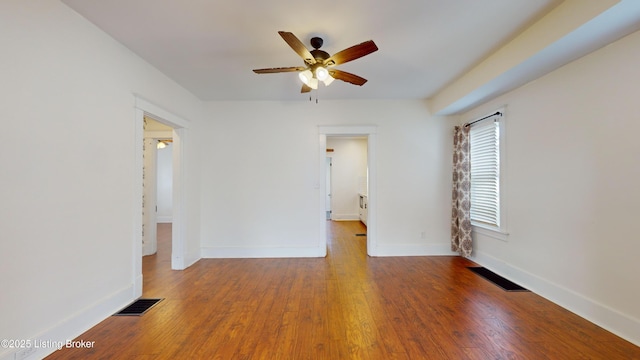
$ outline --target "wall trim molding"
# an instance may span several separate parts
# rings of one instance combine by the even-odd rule
[[[143,244],[142,251],[142,256],[146,256],[154,254],[157,252],[157,244],[152,244],[147,242]],[[142,277],[142,275],[140,275],[136,277]]]
[[[326,254],[326,248],[312,247],[203,247],[201,250],[201,257],[204,258],[295,258],[324,257]]]
[[[449,244],[430,243],[432,244],[406,244],[384,245],[379,245],[376,250],[377,254],[376,256],[382,257],[401,256],[458,256],[458,253],[452,252]]]
[[[184,128],[189,126],[189,121],[164,109],[161,107],[146,99],[139,94],[134,93],[135,101],[135,107],[143,110],[147,113],[146,115],[152,118],[157,121],[174,128]]]
[[[331,220],[336,221],[360,221],[359,214],[337,214],[332,212],[331,216]]]
[[[546,279],[537,276],[485,253],[476,251],[471,260],[520,285],[556,304],[601,327],[640,347],[640,320],[622,313],[574,291]]]
[[[56,343],[60,342],[64,343],[68,340],[73,340],[88,330],[123,308],[137,298],[134,294],[134,286],[133,284],[117,291],[86,308],[80,310],[71,316],[61,321],[49,329],[30,339],[33,343],[37,342],[41,343],[46,342]],[[35,350],[25,358],[34,359],[41,359],[55,352],[57,348],[41,347],[39,348],[31,348]],[[17,358],[15,354],[25,349],[5,353],[0,356],[0,360],[7,360]],[[80,340],[92,341],[96,339],[82,339]]]
[[[327,136],[367,136],[367,163],[369,174],[368,205],[367,234],[367,254],[370,256],[378,256],[377,251],[377,126],[373,125],[347,126],[327,126],[319,125],[318,130],[318,181],[316,185],[319,197],[318,204],[318,223],[319,231],[318,248],[324,252],[322,256],[326,256],[326,248],[327,244],[326,233],[326,215],[325,200],[327,196],[326,187],[326,178],[325,173]],[[353,220],[359,220],[359,217]]]
[[[188,182],[185,162],[186,158],[185,154],[187,146],[185,145],[188,134],[189,121],[164,109],[139,95],[134,93],[136,114],[134,119],[135,133],[135,149],[134,153],[135,159],[134,184],[136,184],[134,189],[133,206],[134,212],[133,217],[134,221],[133,232],[133,278],[142,273],[142,238],[141,234],[142,224],[142,171],[142,144],[144,136],[143,125],[144,115],[173,128],[172,138],[173,142],[173,200],[172,255],[172,270],[182,270],[191,265],[192,259],[186,260],[187,247],[186,230],[187,215],[186,210],[186,197],[187,191],[186,186]],[[135,291],[140,297],[142,293],[142,286]]]
[[[183,262],[185,266],[185,268],[187,268],[194,264],[201,259],[201,254],[200,250],[195,252],[191,251],[192,252],[187,252],[184,257]]]

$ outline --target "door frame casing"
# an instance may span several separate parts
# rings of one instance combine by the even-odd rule
[[[319,204],[319,227],[320,231],[319,240],[319,248],[324,257],[326,254],[327,241],[326,226],[326,215],[325,200],[327,196],[326,189],[326,145],[328,136],[362,136],[367,137],[367,165],[369,173],[368,182],[368,198],[367,253],[370,256],[378,256],[377,245],[377,158],[376,152],[377,144],[377,127],[373,125],[353,126],[345,126],[337,125],[335,126],[318,126],[319,134],[319,146],[318,150],[319,158],[319,187],[320,191]]]
[[[188,121],[154,104],[135,93],[134,142],[134,171],[133,212],[132,216],[133,222],[132,236],[133,288],[135,299],[142,295],[143,278],[142,271],[142,242],[143,206],[142,202],[143,190],[143,154],[144,132],[144,117],[147,116],[173,128],[173,190],[173,214],[171,268],[175,270],[181,270],[187,267],[185,262],[186,248],[186,184],[184,171],[185,163],[185,140],[188,130]]]

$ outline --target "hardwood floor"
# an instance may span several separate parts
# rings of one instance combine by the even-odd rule
[[[203,259],[184,271],[170,271],[170,227],[159,228],[159,254],[143,258],[144,297],[165,297],[163,301],[141,317],[110,317],[80,336],[78,340],[95,341],[94,349],[64,349],[51,355],[48,359],[406,359],[640,359],[640,348],[530,292],[506,292],[466,269],[473,262],[459,257],[403,257],[371,258],[366,255],[366,237],[354,236],[367,230],[358,222],[327,222],[329,238],[327,259]]]

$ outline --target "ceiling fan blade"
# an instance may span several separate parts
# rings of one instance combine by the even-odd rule
[[[307,64],[312,65],[316,63],[315,59],[310,52],[298,38],[291,32],[279,31],[280,36],[284,39],[287,43]]]
[[[282,67],[278,68],[274,68],[256,69],[252,70],[256,73],[261,74],[270,73],[274,73],[291,72],[302,71],[306,69],[305,67]]]
[[[330,69],[329,73],[333,78],[347,82],[352,84],[361,86],[367,82],[367,79],[365,79],[359,76],[343,71],[335,69]]]
[[[311,91],[313,89],[305,84],[303,84],[301,89],[301,93],[307,93]]]
[[[328,66],[333,66],[345,63],[359,58],[367,55],[378,50],[378,48],[375,43],[371,40],[364,42],[359,44],[343,50],[335,54],[324,61],[324,64]]]

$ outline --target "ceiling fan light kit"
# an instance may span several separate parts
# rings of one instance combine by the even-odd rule
[[[318,80],[314,75],[311,70],[307,69],[299,73],[299,77],[302,82],[313,89],[317,89],[318,85]]]
[[[259,74],[289,72],[299,72],[299,77],[303,84],[301,92],[305,93],[318,88],[319,81],[323,82],[325,86],[329,86],[335,79],[341,80],[355,85],[362,86],[368,80],[353,74],[335,69],[332,67],[360,58],[378,50],[374,42],[370,40],[343,50],[337,53],[332,56],[319,48],[323,45],[323,40],[318,37],[313,37],[310,42],[314,49],[309,51],[293,33],[282,31],[278,32],[285,41],[304,61],[306,67],[289,67],[258,69],[253,69],[254,72]]]
[[[335,79],[327,73],[327,75],[325,79],[321,80],[326,85],[324,86],[329,86]]]
[[[322,81],[326,80],[329,75],[327,70],[326,69],[322,67],[318,67],[315,72],[315,74],[318,79],[318,80]]]

